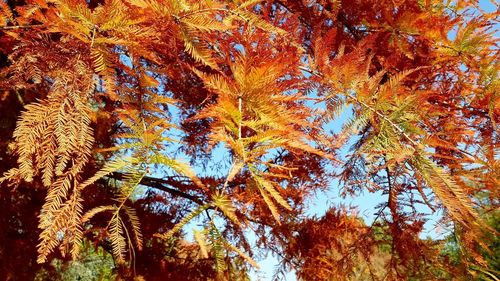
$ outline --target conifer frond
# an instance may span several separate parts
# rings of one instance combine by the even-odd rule
[[[43,263],[47,261],[47,257],[52,251],[56,247],[64,241],[68,244],[72,245],[71,254],[75,259],[78,253],[82,238],[81,219],[83,210],[82,201],[79,191],[75,191],[72,195],[70,200],[64,203],[64,205],[57,210],[51,213],[50,222],[43,227],[39,227],[43,230],[40,235],[40,242],[38,245],[38,263]]]
[[[226,179],[225,184],[227,187],[227,184],[233,180],[240,171],[244,168],[245,164],[245,162],[238,160],[236,160],[229,171]]]
[[[356,115],[346,121],[343,125],[340,137],[339,138],[343,141],[345,141],[350,137],[356,134],[360,131],[367,126],[373,113],[372,112],[368,110],[364,110],[358,115]]]
[[[209,75],[196,71],[197,75],[204,81],[207,88],[214,91],[218,94],[217,103],[204,109],[196,118],[214,118],[211,137],[213,142],[222,141],[232,150],[236,159],[230,170],[224,186],[246,165],[251,170],[253,178],[264,200],[275,218],[279,221],[279,215],[273,199],[289,211],[291,207],[275,188],[272,182],[261,176],[259,170],[250,163],[259,162],[260,158],[267,154],[274,149],[283,148],[293,152],[306,152],[316,154],[326,158],[332,157],[311,145],[314,141],[311,137],[303,132],[313,127],[307,117],[307,111],[297,103],[286,104],[292,100],[296,100],[297,96],[282,93],[283,89],[279,88],[276,83],[287,71],[278,64],[263,64],[258,67],[252,66],[248,59],[244,57],[238,57],[231,70],[234,78],[225,77],[218,75]],[[242,128],[252,132],[249,136],[242,134]]]
[[[157,1],[151,0],[127,0],[127,2],[138,7],[145,8],[149,8],[156,12],[165,16],[170,16],[173,12],[168,5],[165,5]]]
[[[171,229],[165,233],[159,234],[155,234],[155,236],[166,240],[170,238],[176,233],[180,230],[193,219],[198,216],[204,211],[208,209],[210,206],[210,204],[206,204],[199,206],[183,218]]]
[[[45,228],[49,226],[52,222],[52,218],[53,214],[57,212],[62,207],[66,200],[73,186],[72,186],[74,178],[70,174],[64,177],[60,177],[49,189],[45,201],[44,205],[42,207],[40,218],[40,228]]]
[[[272,24],[261,18],[257,15],[251,12],[247,11],[243,9],[238,9],[232,14],[225,18],[224,21],[229,23],[235,20],[239,20],[243,19],[248,25],[261,29],[267,32],[274,33],[284,36],[288,34],[288,32]]]
[[[105,165],[93,176],[84,181],[79,188],[83,189],[88,186],[92,184],[98,180],[114,172],[116,172],[122,169],[123,169],[132,163],[136,162],[136,160],[132,159],[123,158],[119,158],[105,163]]]
[[[193,230],[193,233],[195,241],[196,241],[200,248],[200,252],[202,257],[204,258],[208,258],[208,252],[206,242],[206,238],[203,232],[197,230]]]
[[[224,31],[228,30],[228,26],[227,26],[221,21],[214,19],[209,16],[205,14],[198,13],[193,15],[181,18],[181,22],[186,25],[188,29],[195,29],[204,32],[220,31]]]
[[[2,175],[4,176],[2,177],[0,177],[0,183],[1,183],[7,180],[13,180],[18,178],[19,176],[20,178],[20,173],[18,168],[13,168],[11,169],[10,169]]]
[[[252,265],[254,267],[258,269],[260,268],[256,262],[249,256],[237,247],[233,245],[228,241],[223,236],[213,222],[211,224],[211,229],[210,227],[209,233],[212,237],[211,238],[217,243],[214,243],[222,246],[228,250],[235,252],[242,258]],[[217,261],[217,255],[216,257],[216,261],[217,263],[220,261]]]
[[[455,220],[463,225],[467,226],[474,231],[478,231],[476,226],[480,226],[480,223],[484,224],[475,211],[471,201],[467,196],[465,192],[453,179],[449,174],[429,159],[420,153],[416,153],[411,162],[433,191]],[[476,232],[479,236],[481,235]]]
[[[99,206],[92,209],[86,212],[82,217],[82,223],[86,223],[96,215],[100,213],[107,212],[112,212],[116,210],[116,206],[109,205],[105,205],[103,206]]]
[[[273,184],[264,178],[260,176],[254,172],[252,172],[252,176],[255,181],[259,187],[260,187],[267,191],[272,197],[274,199],[282,206],[291,211],[291,207],[288,203],[279,193],[274,187]]]
[[[207,74],[196,69],[193,69],[193,72],[199,77],[203,80],[205,86],[211,90],[212,90],[222,95],[230,95],[228,96],[236,95],[237,90],[234,88],[231,82],[223,76],[218,74]]]
[[[43,185],[47,187],[51,186],[53,180],[54,172],[60,175],[62,172],[67,161],[62,161],[61,157],[56,169],[56,153],[44,153],[41,157],[42,181]],[[44,143],[41,145],[49,149],[47,151],[57,151],[57,141],[53,133],[44,136]],[[48,134],[49,130],[47,130],[46,134]]]
[[[223,273],[227,267],[225,260],[225,254],[223,242],[221,241],[219,233],[217,229],[213,223],[212,223],[208,229],[208,239],[210,244],[211,252],[213,253],[215,265],[215,269],[218,275],[218,276],[222,276]]]
[[[142,180],[146,174],[146,172],[139,168],[140,169],[130,169],[124,174],[122,183],[119,187],[119,194],[117,200],[119,201],[119,205],[114,216],[118,216],[121,210],[125,205],[127,201],[133,194],[136,189],[140,184]]]
[[[111,212],[111,218],[106,229],[108,229],[109,237],[111,241],[113,252],[113,256],[116,258],[117,262],[125,262],[125,253],[128,251],[134,252],[131,248],[134,244],[140,250],[142,250],[143,244],[143,239],[140,221],[134,208],[125,205],[121,206],[109,205],[105,205],[96,207],[86,212],[81,219],[81,223],[84,224],[94,217],[96,215],[100,213],[107,212]],[[123,210],[127,217],[133,235],[131,236],[126,228],[127,227],[122,218],[119,210]],[[133,239],[134,243],[130,240]],[[127,249],[127,244],[129,248]]]
[[[127,248],[127,243],[125,238],[124,227],[123,222],[118,214],[111,219],[109,227],[109,237],[111,242],[113,255],[117,263],[121,263],[125,262],[125,255]]]
[[[44,185],[49,186],[52,182],[53,175],[61,175],[68,167],[71,174],[75,175],[81,171],[82,165],[90,155],[94,139],[90,125],[90,109],[85,102],[88,92],[64,92],[68,86],[62,81],[56,81],[49,99],[41,102],[27,105],[17,124],[14,134],[16,149],[19,156],[18,160],[20,173],[27,182],[32,181],[34,175],[41,171]],[[66,164],[71,157],[77,159],[77,164],[70,167]]]
[[[235,213],[235,209],[230,199],[225,195],[221,193],[212,196],[212,198],[213,206],[217,208],[223,212],[231,221],[237,225],[241,225]]]
[[[427,68],[425,67],[419,67],[411,69],[410,69],[399,72],[394,75],[392,75],[389,79],[388,83],[384,84],[379,91],[383,92],[390,91],[394,91],[396,88],[401,86],[401,82],[410,75],[415,72],[422,69]]]
[[[0,27],[6,25],[8,21],[11,22],[15,23],[14,15],[13,14],[10,7],[3,1],[1,2],[0,3]]]
[[[195,10],[192,5],[196,6],[192,2],[184,0],[168,0],[169,5],[171,6],[176,13],[180,13]]]
[[[215,69],[218,69],[217,63],[212,56],[212,52],[209,49],[207,44],[196,37],[196,32],[191,31],[188,27],[182,29],[182,37],[184,44],[186,52],[191,56],[198,62],[211,67]]]
[[[127,216],[133,231],[135,243],[138,249],[142,251],[143,245],[143,238],[141,230],[141,226],[139,218],[137,215],[136,210],[132,207],[127,206],[123,206],[123,208]]]
[[[108,51],[105,50],[101,48],[93,48],[91,51],[91,56],[93,60],[94,70],[97,73],[101,73],[106,74],[109,72],[113,65],[112,60],[107,56],[109,56]]]
[[[70,225],[67,230],[71,238],[67,240],[71,247],[70,253],[73,260],[77,259],[79,255],[83,238],[83,228],[82,224],[83,206],[83,200],[80,194],[80,190],[75,190],[73,197],[71,202],[74,214],[69,220]]]
[[[326,116],[324,117],[325,121],[326,122],[334,120],[340,117],[343,112],[347,109],[348,105],[346,101],[340,96],[342,95],[331,95],[326,101]]]
[[[256,269],[260,269],[260,268],[256,261],[249,256],[237,247],[231,244],[226,240],[224,238],[224,245],[229,249],[235,252],[241,257],[249,263]]]
[[[36,176],[41,175],[42,184],[48,188],[46,199],[39,216],[40,221],[39,226],[41,230],[40,238],[41,242],[38,246],[38,262],[43,263],[54,248],[59,244],[64,255],[68,250],[75,259],[78,254],[82,237],[81,220],[83,206],[80,191],[77,187],[77,179],[89,159],[94,141],[90,118],[91,111],[87,102],[89,94],[93,89],[93,81],[83,62],[77,61],[71,67],[75,68],[76,74],[55,79],[46,99],[26,106],[18,121],[14,134],[14,142],[15,152],[19,155],[18,159],[19,167],[18,172],[20,177],[29,182]],[[78,80],[81,84],[75,85],[71,80]]]
[[[279,225],[280,223],[280,219],[278,210],[271,199],[269,197],[265,189],[264,189],[259,185],[257,185],[257,187],[264,201],[267,205],[273,216],[277,222]]]
[[[494,45],[497,43],[495,41],[490,39],[492,37],[490,35],[493,31],[484,26],[479,25],[478,22],[473,21],[469,22],[469,23],[459,27],[457,33],[455,40],[454,40],[448,44],[443,44],[439,49],[440,52],[448,56],[478,55],[484,49]]]
[[[238,10],[244,9],[255,5],[258,4],[262,3],[262,0],[246,0],[244,1],[239,1],[242,3],[239,3],[238,8]]]

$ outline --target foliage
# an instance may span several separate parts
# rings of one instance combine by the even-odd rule
[[[499,275],[500,269],[500,265],[498,260],[499,256],[499,245],[498,236],[494,233],[489,234],[490,238],[488,248],[482,251],[482,254],[488,266],[480,266],[472,264],[463,263],[463,256],[468,254],[466,252],[462,251],[460,241],[456,238],[461,233],[460,229],[456,229],[454,233],[447,237],[442,252],[443,256],[449,259],[456,267],[469,272],[472,275],[478,280],[496,280],[495,277]],[[488,224],[497,232],[499,231],[499,215],[498,210],[492,210],[492,211],[483,215]]]
[[[108,254],[101,248],[94,250],[90,244],[83,243],[83,249],[81,253],[81,257],[78,259],[65,264],[61,260],[55,259],[51,262],[54,268],[53,271],[56,273],[52,273],[45,271],[39,271],[35,277],[35,280],[41,281],[42,280],[59,280],[63,281],[78,280],[83,280],[87,281],[96,280],[114,280],[115,278],[113,272],[114,266],[112,256]]]
[[[0,224],[7,230],[0,232],[0,277],[9,280],[31,280],[40,269],[49,269],[51,260],[78,260],[84,240],[112,254],[117,278],[157,280],[245,280],[258,265],[256,259],[269,251],[282,259],[282,270],[293,270],[303,280],[445,280],[449,278],[496,278],[498,263],[496,254],[497,231],[491,217],[479,215],[498,208],[499,51],[497,33],[499,10],[487,12],[476,1],[270,0],[266,1],[126,0],[5,0],[0,2],[0,208]],[[366,225],[348,208],[331,206],[323,217],[306,216],[313,195],[323,191],[338,192],[344,197],[379,192],[385,197],[376,208],[374,221]],[[438,241],[420,238],[425,224],[437,212],[441,213],[440,227],[453,229],[455,241],[444,246]]]

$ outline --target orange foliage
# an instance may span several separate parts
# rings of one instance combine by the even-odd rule
[[[176,279],[184,273],[171,268],[202,268],[189,278],[229,280],[242,279],[256,263],[250,234],[263,251],[271,251],[283,258],[283,264],[305,280],[399,280],[426,275],[437,279],[436,268],[446,271],[451,265],[439,258],[439,247],[419,237],[428,218],[422,208],[444,211],[442,223],[458,230],[467,263],[486,266],[479,253],[485,246],[484,233],[491,231],[477,213],[485,207],[474,197],[485,193],[491,208],[498,207],[498,191],[499,53],[495,27],[498,11],[486,13],[472,1],[319,1],[71,0],[9,0],[0,2],[0,117],[1,201],[10,208],[0,224],[16,232],[34,232],[32,218],[39,216],[37,261],[43,266],[53,257],[78,256],[83,238],[91,241],[112,253],[123,278],[140,275],[153,280],[166,276]],[[340,189],[344,196],[381,191],[385,195],[372,225],[367,225],[344,210],[332,208],[322,218],[304,216],[312,196],[320,191]],[[19,241],[16,235],[0,235],[0,274],[13,278],[15,269],[32,256],[8,258],[10,240]],[[21,214],[11,199],[27,200],[26,194],[45,197],[30,207],[36,211]],[[197,222],[193,244],[182,240],[182,232]],[[330,121],[344,123],[332,133]],[[20,225],[12,226],[7,216],[17,217]],[[34,253],[33,236],[27,249]],[[332,180],[340,180],[340,186],[329,186]],[[177,254],[168,247],[178,247]]]

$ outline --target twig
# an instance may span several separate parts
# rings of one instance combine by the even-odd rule
[[[31,25],[22,25],[10,26],[6,26],[0,27],[0,30],[18,29],[28,28],[32,28],[36,27],[43,26],[43,24],[35,24]]]

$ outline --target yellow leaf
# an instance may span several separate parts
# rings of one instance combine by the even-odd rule
[[[200,231],[194,230],[193,232],[195,241],[197,242],[200,248],[200,251],[203,258],[208,258],[208,253],[206,245],[206,243],[204,235]]]
[[[259,186],[263,188],[281,205],[287,209],[290,210],[292,209],[290,205],[288,203],[279,193],[274,187],[272,183],[265,179],[253,173],[251,174],[258,185]]]
[[[235,209],[231,201],[226,195],[220,194],[215,194],[213,197],[213,202],[214,206],[223,212],[231,221],[237,225],[241,225],[237,218],[235,213]]]

